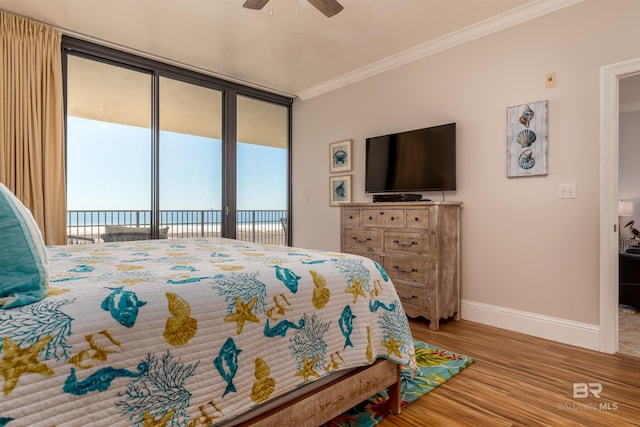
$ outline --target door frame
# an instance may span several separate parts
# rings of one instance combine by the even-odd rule
[[[618,351],[618,229],[619,159],[619,79],[640,73],[640,57],[629,60],[601,67],[600,140],[600,238],[599,314],[600,327],[599,348],[601,352],[614,353]]]

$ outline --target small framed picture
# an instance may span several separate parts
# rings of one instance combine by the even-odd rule
[[[351,203],[351,175],[343,175],[341,176],[332,176],[329,178],[330,200],[330,206],[337,206],[342,203]]]
[[[352,140],[347,140],[343,141],[335,142],[329,145],[330,157],[330,173],[345,172],[352,170],[351,151],[352,153]]]
[[[542,175],[548,175],[547,149],[548,145],[548,101],[544,100],[507,108],[507,177],[522,177]]]

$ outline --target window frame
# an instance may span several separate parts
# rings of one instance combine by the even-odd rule
[[[291,201],[292,189],[291,181],[292,161],[291,151],[292,141],[292,112],[293,98],[260,89],[138,55],[69,36],[63,34],[62,43],[63,87],[65,122],[67,117],[67,55],[75,55],[85,58],[150,74],[152,87],[151,113],[152,153],[151,181],[152,185],[151,210],[152,238],[158,239],[159,209],[159,137],[160,133],[159,122],[159,88],[160,76],[221,91],[222,95],[222,196],[221,205],[223,210],[221,236],[236,239],[236,154],[237,132],[237,96],[243,96],[287,107],[288,124],[287,135],[287,202],[286,207],[288,222],[284,245],[290,246],[292,241],[291,224],[292,205]],[[65,142],[67,137],[65,125]]]

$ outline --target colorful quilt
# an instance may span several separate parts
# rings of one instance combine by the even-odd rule
[[[3,380],[0,401],[0,426],[207,426],[226,422],[262,403],[340,370],[369,364],[381,357],[415,369],[415,350],[407,318],[387,274],[375,261],[357,256],[286,247],[267,247],[229,239],[202,238],[59,246],[49,248],[50,292],[44,300],[22,307],[0,311],[0,375]]]

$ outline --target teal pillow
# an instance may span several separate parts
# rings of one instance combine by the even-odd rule
[[[0,307],[6,309],[29,304],[42,300],[46,295],[48,288],[48,272],[46,248],[39,229],[31,213],[7,187],[0,183]]]

